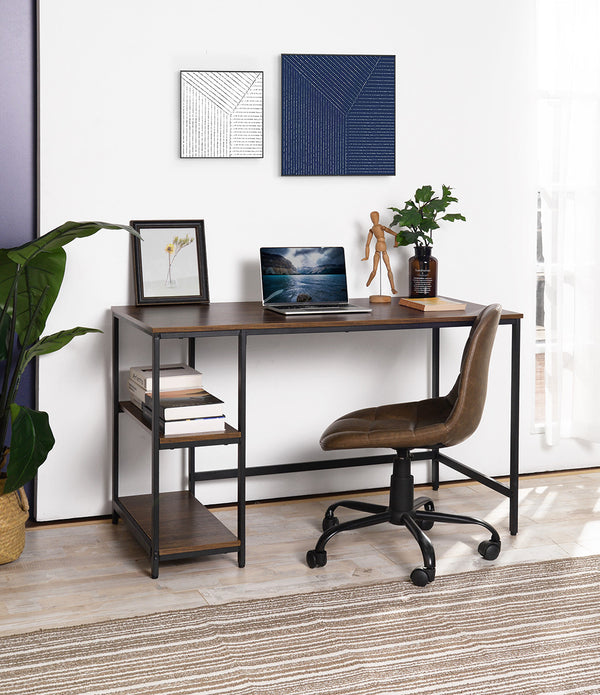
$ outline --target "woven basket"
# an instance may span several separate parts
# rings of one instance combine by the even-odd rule
[[[23,551],[25,543],[25,524],[29,516],[29,506],[23,487],[16,491],[4,494],[5,479],[0,479],[0,565],[8,563],[17,559]]]

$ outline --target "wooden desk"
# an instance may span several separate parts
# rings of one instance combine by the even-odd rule
[[[215,552],[237,552],[239,567],[245,565],[245,478],[249,476],[339,468],[391,461],[391,455],[363,457],[246,468],[246,357],[248,337],[255,335],[429,329],[432,335],[432,397],[439,394],[440,328],[470,326],[484,306],[468,302],[465,311],[449,312],[424,312],[400,306],[393,300],[391,304],[371,305],[372,312],[367,314],[342,314],[287,317],[264,310],[259,302],[232,302],[203,305],[140,307],[113,307],[113,522],[123,516],[140,542],[148,549],[152,564],[152,577],[158,576],[159,560]],[[141,422],[135,407],[119,401],[119,326],[122,321],[149,335],[152,341],[153,384],[157,384],[161,339],[186,339],[188,343],[188,362],[195,366],[196,337],[235,335],[238,340],[238,422],[235,428],[229,426],[224,434],[161,439],[158,429],[158,390],[153,393],[155,419],[150,429],[152,440],[152,495],[126,500],[119,495],[119,414],[125,411]],[[166,448],[188,448],[189,495],[185,496],[187,526],[193,526],[195,535],[202,524],[189,522],[189,496],[194,497],[195,481],[238,478],[238,536],[224,532],[214,541],[215,528],[211,528],[211,537],[198,541],[197,537],[183,538],[181,529],[176,529],[168,538],[163,531],[158,506],[169,508],[169,524],[175,524],[177,515],[175,492],[161,496],[159,489],[159,451]],[[432,461],[432,484],[435,490],[439,485],[439,463],[444,464],[508,497],[510,501],[509,523],[510,533],[514,535],[518,529],[518,483],[520,322],[523,314],[504,309],[499,324],[511,326],[511,387],[509,486],[505,485],[473,469],[437,450],[419,453],[415,458]],[[238,468],[200,473],[195,471],[195,447],[234,443],[238,448]],[[352,299],[353,303],[369,306],[367,299]],[[202,507],[197,515],[204,520],[206,510]],[[134,511],[140,504],[144,511]]]

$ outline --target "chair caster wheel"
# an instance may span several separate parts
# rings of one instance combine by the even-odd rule
[[[478,547],[478,551],[483,558],[490,561],[495,560],[499,556],[501,547],[500,542],[490,541],[482,541]]]
[[[419,527],[422,531],[427,531],[433,528],[434,524],[434,522],[430,520],[421,520],[417,519],[416,522]]]
[[[427,531],[433,528],[434,524],[434,521],[427,519],[416,519],[416,523],[422,531]],[[434,503],[429,499],[423,506],[423,511],[435,511]]]
[[[336,516],[329,517],[325,516],[322,523],[322,529],[324,533],[334,527],[339,525],[339,520]]]
[[[411,572],[410,578],[413,584],[421,587],[425,586],[429,583],[433,582],[435,575],[435,569],[417,568]]]
[[[308,566],[312,569],[325,566],[327,563],[327,555],[326,551],[309,550],[306,555],[306,561]]]

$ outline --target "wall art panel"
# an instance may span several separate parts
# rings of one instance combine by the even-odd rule
[[[263,73],[246,71],[181,71],[181,158],[259,158],[263,156]]]
[[[395,55],[343,55],[283,54],[282,59],[282,176],[336,175],[395,175]]]

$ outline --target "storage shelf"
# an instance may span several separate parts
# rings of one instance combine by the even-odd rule
[[[166,492],[158,495],[160,523],[159,540],[159,558],[182,557],[188,554],[235,551],[239,550],[240,540],[194,497],[187,491]],[[149,546],[152,539],[152,518],[153,496],[150,494],[120,497],[119,502],[124,511],[129,514],[145,535]]]
[[[168,448],[179,445],[187,445],[198,446],[204,444],[221,444],[234,443],[241,438],[240,432],[226,423],[225,430],[196,434],[192,434],[171,436],[160,436],[159,441],[161,448]],[[149,432],[151,432],[151,428],[143,417],[142,412],[139,408],[130,401],[119,401],[120,409],[131,416],[143,427]]]

